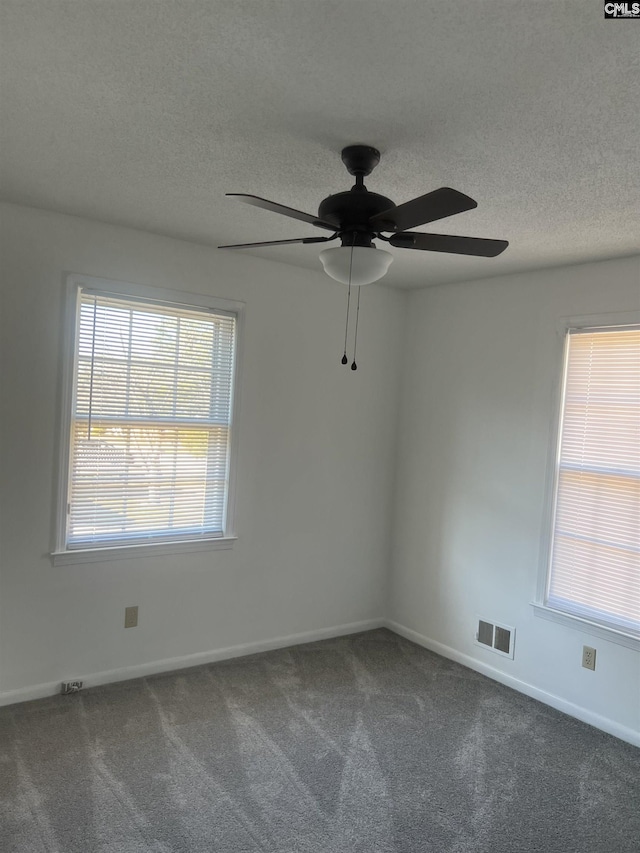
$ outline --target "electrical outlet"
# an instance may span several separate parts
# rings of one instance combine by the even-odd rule
[[[82,680],[73,680],[69,681],[63,681],[61,684],[61,694],[66,695],[64,694],[78,693],[82,688],[83,684]]]
[[[138,624],[138,606],[131,606],[125,608],[125,618],[124,627],[127,628],[136,627]]]
[[[583,646],[582,661],[582,667],[586,668],[590,670],[595,670],[596,666],[596,649],[588,646]]]

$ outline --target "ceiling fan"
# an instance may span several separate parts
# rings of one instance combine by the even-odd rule
[[[342,246],[323,250],[319,255],[325,271],[332,278],[349,286],[342,364],[348,364],[347,345],[352,285],[358,287],[352,369],[357,370],[356,353],[360,297],[360,286],[377,281],[385,275],[394,256],[389,252],[378,248],[373,244],[374,237],[398,248],[495,258],[508,247],[508,241],[416,232],[407,230],[478,207],[477,202],[465,194],[448,187],[443,187],[396,206],[390,199],[367,190],[363,181],[380,161],[378,149],[364,145],[352,145],[342,149],[341,158],[348,171],[356,180],[351,190],[327,196],[320,204],[317,216],[253,195],[232,193],[226,195],[248,204],[287,216],[333,233],[329,236],[308,237],[218,246],[225,249],[240,249],[289,244],[315,244],[340,239]],[[383,232],[391,232],[388,238]]]
[[[376,248],[372,242],[375,237],[397,248],[487,257],[496,257],[508,247],[508,241],[416,232],[407,230],[478,207],[477,202],[465,194],[448,187],[443,187],[399,205],[379,194],[371,192],[364,186],[364,178],[370,174],[380,160],[380,152],[371,146],[352,145],[342,149],[341,158],[348,171],[357,180],[351,190],[327,196],[320,204],[317,217],[254,195],[231,193],[226,195],[248,204],[278,213],[331,232],[331,236],[307,237],[219,246],[226,249],[239,249],[299,243],[303,244],[322,243],[340,239],[341,247],[324,250],[320,255],[325,271],[331,277],[346,284],[357,286],[374,282],[384,276],[393,258],[391,253]],[[383,232],[392,232],[388,238]]]

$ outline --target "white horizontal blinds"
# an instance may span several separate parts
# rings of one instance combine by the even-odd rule
[[[640,636],[640,328],[628,327],[602,330],[577,330],[569,332],[551,568],[547,601],[550,606]]]
[[[217,536],[223,535],[228,485],[229,444],[235,335],[235,317],[192,308],[136,301],[107,294],[81,293],[79,312],[72,424],[67,548],[110,546]]]

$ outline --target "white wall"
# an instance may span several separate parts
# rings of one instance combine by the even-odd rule
[[[346,293],[323,275],[140,232],[13,205],[2,205],[2,472],[0,560],[0,702],[48,693],[63,678],[132,667],[132,675],[160,661],[362,622],[389,615],[394,627],[427,644],[632,740],[640,738],[640,655],[636,651],[535,617],[530,604],[536,591],[554,390],[559,368],[557,317],[633,310],[640,307],[640,257],[405,293],[371,285],[362,294],[359,369],[355,374],[340,365]],[[247,304],[243,360],[237,501],[238,541],[232,550],[58,567],[50,565],[59,390],[61,303],[65,271],[239,299]],[[517,626],[516,657],[510,662],[474,644],[477,615]],[[598,648],[598,667],[594,674],[579,666],[582,643]],[[140,627],[123,630],[124,606],[140,605]]]
[[[534,600],[539,567],[550,431],[555,417],[554,390],[560,369],[560,341],[555,327],[559,317],[640,309],[640,257],[426,289],[409,296],[402,413],[398,439],[400,453],[390,619],[421,636],[410,635],[472,666],[496,668],[492,675],[640,743],[640,654],[635,650],[535,617],[530,602]],[[512,662],[474,644],[477,615],[516,627],[516,655]],[[594,673],[581,668],[582,644],[597,647],[597,668]]]
[[[362,292],[357,373],[341,366],[346,290],[323,275],[140,232],[23,207],[2,204],[2,525],[0,575],[0,694],[18,699],[36,695],[62,679],[174,658],[382,617],[389,559],[396,421],[404,294],[373,285]],[[65,271],[236,299],[246,303],[237,482],[237,542],[233,550],[55,567],[50,563],[59,389],[61,304]],[[135,629],[123,630],[124,607],[139,604],[141,624]]]

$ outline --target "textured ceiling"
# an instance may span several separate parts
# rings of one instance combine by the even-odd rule
[[[209,244],[277,239],[323,233],[300,223],[223,198],[225,192],[253,193],[314,213],[322,197],[352,186],[338,155],[343,145],[360,142],[378,146],[383,158],[366,185],[399,203],[446,184],[476,198],[479,208],[422,230],[509,239],[511,246],[497,259],[475,259],[397,249],[385,283],[406,288],[640,252],[640,162],[639,158],[640,22],[604,20],[601,0],[339,0],[0,0],[2,149],[0,194],[5,200],[107,221]],[[251,251],[256,256],[319,270],[318,246],[293,246]]]

